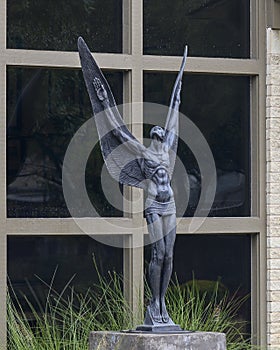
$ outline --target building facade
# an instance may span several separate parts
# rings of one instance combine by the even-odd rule
[[[279,149],[277,149],[277,123],[278,119],[277,110],[277,103],[279,84],[278,78],[279,54],[279,30],[275,29],[267,29],[267,111],[266,115],[267,121],[267,190],[267,264],[268,268],[267,279],[268,334],[268,343],[279,346],[279,298],[276,296],[279,295],[279,265],[277,267],[279,247],[277,243],[279,235],[279,226],[277,223],[278,218],[277,191],[279,176],[277,166],[278,163],[277,158],[279,155]]]
[[[168,105],[173,83],[181,61],[184,45],[189,44],[189,55],[183,81],[181,112],[198,127],[210,148],[215,162],[217,178],[216,194],[207,218],[194,231],[191,224],[201,222],[201,215],[193,218],[201,195],[201,170],[188,142],[179,143],[178,155],[188,175],[180,178],[179,187],[174,186],[179,212],[174,267],[180,281],[184,283],[193,278],[212,281],[219,279],[231,294],[239,289],[241,295],[250,294],[250,300],[240,316],[249,322],[253,342],[271,349],[280,349],[280,198],[279,150],[280,108],[280,31],[278,25],[279,2],[275,0],[223,0],[157,1],[135,0],[111,1],[91,0],[80,3],[71,0],[64,6],[55,2],[47,8],[44,1],[14,2],[7,0],[0,3],[0,163],[0,273],[0,327],[1,345],[6,343],[6,301],[7,273],[17,292],[28,294],[26,279],[39,294],[41,286],[34,274],[48,281],[58,265],[57,288],[61,288],[73,274],[77,274],[77,285],[83,288],[96,277],[89,267],[94,252],[102,274],[113,268],[125,276],[124,292],[136,313],[138,305],[138,291],[143,294],[143,277],[150,250],[144,245],[147,233],[143,216],[143,194],[134,189],[124,188],[120,191],[103,173],[103,163],[96,141],[85,172],[86,185],[91,202],[96,209],[95,215],[87,215],[81,211],[82,224],[72,218],[65,203],[62,188],[62,167],[66,149],[76,131],[92,115],[81,73],[76,43],[79,34],[85,38],[99,65],[104,70],[118,104],[128,103],[124,115],[134,135],[140,140],[148,136],[151,121],[142,102]]]

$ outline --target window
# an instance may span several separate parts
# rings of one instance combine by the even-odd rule
[[[224,1],[214,1],[210,0],[202,1],[184,1],[178,0],[171,2],[166,0],[162,1],[157,0],[152,2],[144,0],[144,54],[181,55],[183,41],[190,46],[190,56],[225,57],[247,58],[250,57],[250,0]]]
[[[70,215],[64,199],[62,185],[62,165],[66,150],[71,139],[77,130],[85,121],[89,119],[92,113],[81,70],[73,69],[50,69],[7,66],[7,73],[7,178],[7,216],[16,218],[23,217],[69,217]],[[106,199],[101,189],[101,174],[103,162],[98,145],[96,145],[88,162],[86,172],[87,184],[89,195],[100,216],[121,216],[121,212],[115,209]],[[122,73],[107,73],[107,77],[113,89],[117,91],[116,98],[120,105],[122,101]],[[83,215],[81,202],[80,215]]]
[[[61,247],[65,241],[70,256],[74,239],[81,248],[87,246],[89,239],[68,213],[61,190],[61,166],[67,143],[82,122],[90,117],[91,113],[81,74],[76,45],[77,36],[83,36],[109,80],[118,103],[146,101],[168,105],[174,78],[179,67],[184,45],[189,44],[189,56],[184,76],[181,109],[200,129],[212,151],[217,169],[218,182],[213,209],[194,234],[191,229],[192,216],[200,192],[200,175],[195,159],[187,146],[180,142],[178,153],[193,182],[192,197],[182,219],[178,220],[175,266],[179,274],[184,264],[190,264],[178,250],[178,244],[183,247],[208,242],[219,256],[217,265],[234,266],[224,264],[229,257],[219,253],[224,248],[234,247],[232,259],[238,259],[239,247],[245,248],[244,269],[236,279],[236,286],[239,279],[251,293],[251,311],[251,330],[256,342],[265,344],[265,281],[260,269],[265,269],[264,166],[264,126],[265,48],[264,1],[218,1],[214,0],[168,1],[125,0],[121,1],[86,1],[82,5],[70,0],[65,7],[54,1],[48,8],[43,1],[15,2],[8,0],[0,4],[0,100],[1,120],[0,153],[1,169],[0,211],[1,237],[0,245],[1,273],[0,289],[1,331],[5,329],[5,293],[6,273],[15,271],[15,253],[18,249],[23,255],[35,244],[43,249],[59,241]],[[93,204],[97,207],[98,217],[82,218],[93,236],[100,240],[104,233],[110,237],[117,236],[116,227],[121,227],[125,249],[111,252],[125,278],[124,293],[136,311],[138,304],[136,289],[143,291],[144,259],[143,243],[147,234],[142,213],[143,194],[136,189],[119,189],[129,198],[142,200],[132,201],[132,215],[126,215],[125,204],[117,210],[109,203],[100,188],[100,171],[104,164],[97,146],[89,159],[86,175],[88,193]],[[146,134],[148,118],[140,104],[134,104],[124,118],[131,126],[133,134],[141,141]],[[209,277],[219,274],[212,264],[208,272]],[[92,240],[92,251],[98,248],[98,243]],[[105,256],[112,249],[103,247]],[[201,274],[202,268],[198,261],[197,269]]]
[[[180,111],[190,119],[201,131],[211,149],[215,162],[217,174],[217,186],[216,195],[209,216],[230,217],[250,216],[250,104],[250,78],[246,76],[214,75],[197,75],[185,74],[183,81],[182,100]],[[190,191],[189,204],[184,216],[192,216],[197,206],[201,188],[200,170],[196,159],[182,139],[179,144],[178,155],[190,175],[188,180],[191,190],[188,189],[188,184],[180,181],[174,181],[173,187],[177,196],[177,203],[182,203],[180,198],[188,195],[181,192]],[[176,78],[173,74],[161,73],[144,73],[144,102],[167,104],[172,86]],[[184,139],[192,138],[191,135],[184,135]],[[144,123],[148,121],[148,116],[144,115]]]
[[[45,298],[51,290],[61,292],[71,280],[71,286],[74,285],[76,293],[85,293],[89,288],[94,289],[94,284],[98,284],[98,276],[94,265],[96,262],[98,271],[104,278],[108,277],[108,271],[115,271],[121,275],[123,271],[122,266],[122,249],[107,246],[96,241],[87,236],[63,236],[59,235],[53,236],[46,235],[36,236],[38,235],[22,236],[18,235],[9,237],[7,242],[8,274],[14,290],[19,298],[21,303],[26,307],[25,295],[34,306],[38,306],[38,302],[45,306]],[[34,296],[41,300],[34,300]],[[70,291],[67,288],[66,293]]]
[[[100,0],[96,1],[91,0],[81,3],[74,1],[69,1],[65,3],[53,1],[46,6],[45,1],[16,2],[7,1],[7,47],[17,49],[51,50],[58,51],[77,51],[76,38],[81,35],[88,41],[90,40],[95,48],[95,52],[103,52],[122,53],[122,1],[118,0],[104,1]],[[34,29],[34,23],[36,23],[36,27]]]

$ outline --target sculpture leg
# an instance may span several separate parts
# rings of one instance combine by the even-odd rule
[[[161,309],[162,319],[164,323],[169,323],[169,317],[168,313],[166,309],[165,298],[166,291],[168,287],[171,278],[173,266],[173,254],[174,246],[176,235],[176,215],[174,214],[169,216],[165,216],[163,219],[163,224],[164,232],[169,232],[164,236],[165,248],[165,252],[163,266],[160,295]]]
[[[155,214],[149,214],[146,218],[148,226],[149,233],[153,241],[151,253],[151,260],[149,266],[149,283],[152,293],[152,297],[150,303],[150,307],[151,315],[156,322],[162,322],[160,303],[161,285],[163,262],[164,264],[165,246],[164,241],[162,237],[163,231],[162,220],[159,215]]]

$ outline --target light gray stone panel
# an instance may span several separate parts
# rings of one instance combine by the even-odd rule
[[[158,334],[136,333],[110,332],[90,332],[90,343],[89,350],[226,350],[226,339],[225,334],[221,333],[205,332],[187,332],[175,334]]]

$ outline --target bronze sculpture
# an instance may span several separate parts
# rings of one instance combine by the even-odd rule
[[[164,128],[155,125],[150,131],[151,143],[147,148],[143,145],[130,133],[117,110],[113,95],[107,82],[91,54],[83,39],[79,37],[78,45],[83,73],[95,117],[102,111],[102,118],[95,119],[99,136],[103,158],[110,173],[119,183],[142,188],[146,193],[145,216],[150,236],[153,238],[151,261],[149,267],[149,280],[152,296],[146,314],[144,325],[138,328],[142,330],[152,330],[156,329],[180,330],[179,326],[174,325],[168,314],[165,303],[165,295],[171,277],[173,260],[173,250],[176,234],[176,210],[173,191],[170,184],[176,157],[178,138],[178,124],[181,86],[183,73],[187,56],[187,47],[186,47],[182,63],[173,90],[169,110]]]

